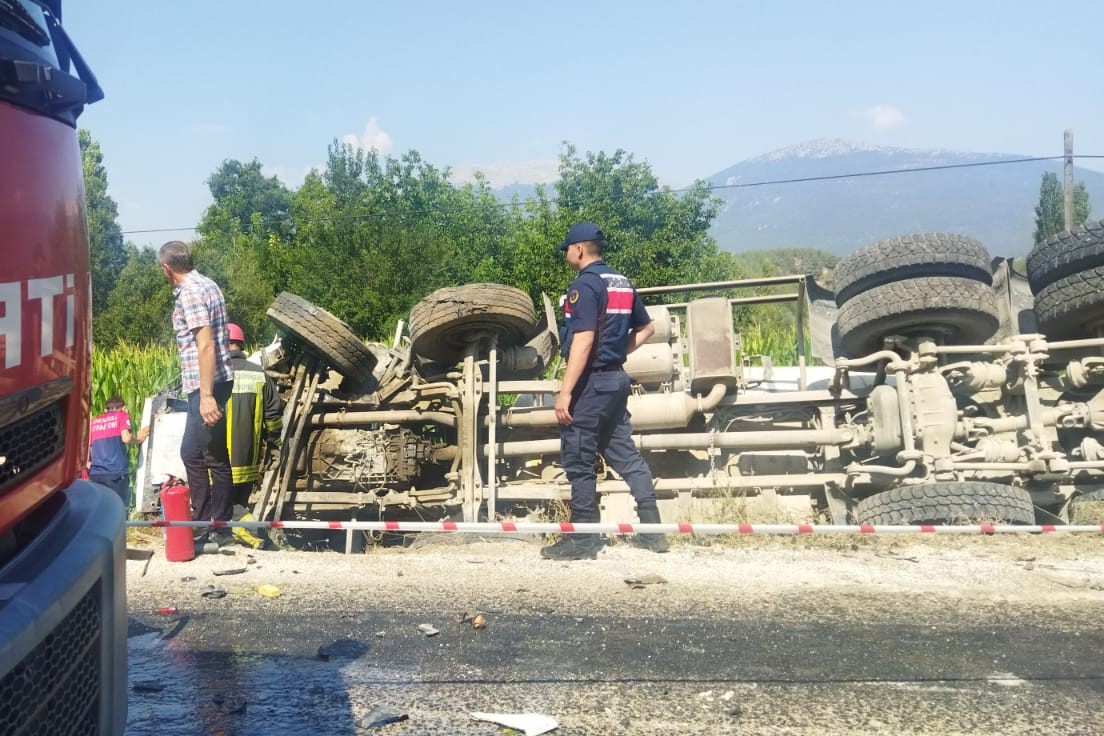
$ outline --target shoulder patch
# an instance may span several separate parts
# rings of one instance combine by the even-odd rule
[[[577,302],[580,297],[579,291],[576,289],[572,289],[568,295],[568,299],[569,303],[573,304]]]

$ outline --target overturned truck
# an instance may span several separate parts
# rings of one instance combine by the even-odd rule
[[[958,235],[922,234],[882,241],[846,257],[834,271],[831,293],[807,275],[639,289],[652,314],[656,333],[624,366],[635,382],[629,405],[637,443],[653,471],[659,497],[680,505],[668,519],[687,514],[694,499],[768,496],[791,501],[808,520],[875,524],[988,522],[1061,524],[1075,504],[1104,495],[1104,282],[1104,228],[1098,222],[1039,244],[1026,261],[994,260],[978,242]],[[278,381],[286,401],[283,439],[251,501],[257,519],[430,511],[477,521],[569,496],[570,488],[558,464],[559,432],[552,406],[557,387],[558,320],[547,295],[538,311],[528,295],[507,285],[473,284],[439,289],[416,305],[390,345],[362,342],[336,317],[291,293],[280,294],[268,312],[283,338],[262,352],[263,367]],[[761,356],[743,355],[732,307],[787,300],[797,304],[797,366],[778,367]],[[623,521],[629,503],[628,487],[609,468],[599,468],[599,491],[606,514]],[[783,293],[732,295],[741,289],[787,286]],[[818,365],[806,360],[806,332]]]

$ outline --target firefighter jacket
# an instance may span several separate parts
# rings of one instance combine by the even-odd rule
[[[227,405],[227,439],[233,484],[255,482],[260,477],[260,453],[262,436],[272,443],[279,438],[282,428],[282,403],[273,380],[268,378],[261,367],[249,361],[241,351],[232,349],[231,356],[234,379],[232,396]]]

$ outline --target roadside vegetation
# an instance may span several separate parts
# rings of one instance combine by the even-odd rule
[[[206,180],[213,201],[198,224],[192,244],[199,270],[217,280],[226,294],[231,320],[243,325],[251,342],[266,343],[275,333],[264,313],[278,292],[291,291],[332,311],[364,338],[389,341],[395,325],[419,299],[441,286],[492,281],[524,289],[539,303],[541,292],[559,296],[572,275],[553,246],[574,220],[600,222],[609,240],[608,261],[631,276],[638,287],[806,273],[828,288],[838,256],[819,250],[793,248],[735,253],[722,250],[708,233],[722,203],[701,180],[678,192],[660,185],[649,164],[622,150],[583,154],[567,144],[560,158],[560,180],[526,198],[502,202],[484,179],[456,185],[448,168],[438,168],[412,150],[394,158],[332,142],[327,148],[325,166],[309,174],[295,191],[265,172],[261,161],[224,160]],[[139,411],[141,398],[175,377],[170,319],[172,291],[157,266],[155,251],[126,242],[118,222],[116,204],[108,194],[108,175],[98,143],[83,129],[80,134],[92,251],[93,327],[95,348],[93,410],[114,393],[122,394],[133,411]],[[743,356],[768,356],[777,366],[796,362],[795,304],[767,304],[736,309],[735,326],[743,338]],[[1060,230],[1060,193],[1056,177],[1048,174],[1042,182],[1036,220],[1037,238]],[[1083,184],[1075,193],[1077,223],[1085,220],[1090,210]],[[764,287],[728,295],[768,294],[793,287]],[[686,294],[671,294],[669,301],[685,301]]]

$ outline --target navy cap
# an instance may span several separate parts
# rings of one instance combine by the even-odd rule
[[[596,224],[588,222],[577,222],[571,226],[564,241],[556,248],[560,251],[565,251],[571,245],[575,243],[591,241],[604,241],[605,237],[602,231]]]

